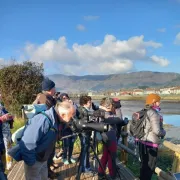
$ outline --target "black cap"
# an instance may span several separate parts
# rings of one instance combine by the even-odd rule
[[[49,78],[45,78],[42,83],[42,91],[48,91],[55,87],[55,83],[51,80]]]

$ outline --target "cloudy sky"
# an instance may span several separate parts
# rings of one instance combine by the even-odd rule
[[[50,74],[58,73],[70,75],[103,74],[112,74],[136,71],[148,70],[166,72],[176,72],[180,73],[180,0],[91,0],[19,0],[15,1],[11,0],[0,0],[0,64],[7,64],[12,57],[20,62],[27,60],[44,63],[45,73]]]

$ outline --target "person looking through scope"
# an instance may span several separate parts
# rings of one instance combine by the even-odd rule
[[[109,110],[105,112],[105,118],[100,122],[104,122],[110,124],[109,126],[109,130],[105,133],[103,133],[103,136],[105,136],[103,139],[104,143],[103,144],[103,154],[101,159],[101,163],[104,169],[106,169],[107,162],[108,164],[109,173],[111,178],[112,179],[116,179],[117,175],[116,170],[116,159],[117,143],[116,136],[117,126],[116,126],[118,123],[118,126],[124,126],[128,124],[128,120],[122,120],[121,117],[117,116],[121,113],[118,112],[120,109],[113,105],[115,104],[112,98],[103,98],[101,101],[100,105],[107,108]],[[99,180],[104,180],[105,178],[103,170],[99,165],[98,172],[98,176]]]

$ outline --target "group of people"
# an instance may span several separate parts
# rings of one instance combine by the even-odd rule
[[[52,162],[56,155],[55,150],[55,143],[65,136],[74,134],[70,126],[70,124],[73,118],[82,123],[88,123],[92,121],[99,123],[104,123],[109,124],[107,132],[103,133],[103,153],[100,161],[102,166],[99,166],[98,171],[98,178],[101,180],[105,179],[104,171],[108,164],[109,174],[111,179],[118,179],[116,168],[117,146],[121,133],[122,127],[128,125],[128,118],[123,119],[120,100],[116,98],[103,98],[100,103],[100,107],[94,104],[90,96],[84,95],[79,98],[79,106],[71,100],[67,93],[56,93],[55,84],[52,80],[45,78],[42,83],[42,92],[38,94],[33,104],[46,104],[47,110],[43,113],[39,113],[27,122],[21,139],[18,143],[18,148],[12,156],[17,161],[24,161],[25,176],[26,180],[46,180],[55,178],[55,174],[52,169],[57,167],[57,163]],[[141,162],[140,176],[140,180],[150,180],[154,171],[156,163],[158,147],[161,138],[165,137],[165,132],[163,128],[163,119],[160,113],[160,97],[156,94],[152,94],[147,97],[145,107],[147,110],[147,115],[144,121],[144,137],[141,139],[136,139],[136,143],[138,144]],[[80,161],[78,171],[79,174],[84,173],[94,173],[95,169],[90,164],[90,144],[92,136],[92,131],[82,131],[79,135],[81,146]],[[72,156],[74,143],[77,137],[75,136],[71,136],[71,137],[63,139],[62,144],[62,155],[63,163],[66,165],[77,162]],[[8,120],[13,118],[9,113],[0,114],[0,149],[1,153],[0,160],[0,179],[3,180],[7,179],[4,173],[4,167],[2,161],[2,155],[4,152],[3,134],[2,128],[3,124],[8,122]],[[105,117],[93,117],[90,112],[96,112],[98,111],[102,111]]]

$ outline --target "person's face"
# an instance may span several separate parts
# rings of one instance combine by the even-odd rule
[[[53,96],[55,95],[56,91],[55,87],[53,88],[49,91],[49,93],[52,97]]]
[[[90,100],[87,102],[88,103],[83,106],[87,108],[90,109],[92,105],[92,101]]]
[[[158,107],[160,107],[161,102],[160,104],[160,102],[155,102],[155,106]]]
[[[63,96],[62,100],[65,101],[69,101],[69,98],[67,96]]]
[[[61,120],[67,123],[71,121],[72,117],[76,116],[75,115],[75,110],[73,106],[71,110],[70,109],[67,113],[63,113],[61,114],[60,112],[60,116]]]

